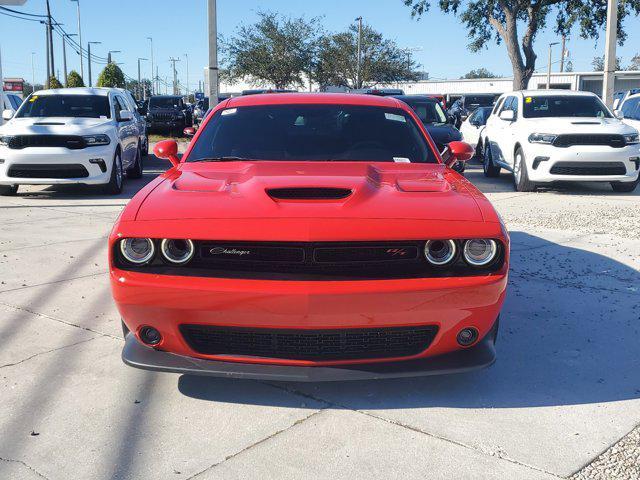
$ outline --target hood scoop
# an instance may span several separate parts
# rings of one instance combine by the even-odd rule
[[[352,193],[352,189],[329,187],[287,187],[283,188],[276,188],[266,189],[266,193],[272,198],[278,200],[334,200],[343,199],[349,197]]]

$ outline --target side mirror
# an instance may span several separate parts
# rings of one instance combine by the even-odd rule
[[[133,113],[128,110],[121,110],[119,113],[118,117],[118,121],[129,121],[133,119]]]
[[[162,159],[167,159],[171,162],[174,167],[180,163],[180,160],[177,155],[178,151],[178,147],[176,141],[172,140],[165,140],[157,143],[153,150],[155,156]]]
[[[625,118],[623,112],[619,110],[614,110],[614,116],[618,119],[623,120]]]
[[[504,110],[500,112],[499,117],[501,119],[505,121],[508,121],[513,122],[515,119],[515,112],[512,110]]]
[[[475,152],[472,146],[465,142],[459,141],[454,141],[447,144],[450,152],[449,158],[446,161],[446,165],[451,168],[457,162],[465,162],[469,160],[474,156]]]
[[[192,137],[194,136],[196,132],[195,128],[191,127],[187,127],[183,129],[183,134],[188,137]]]
[[[12,117],[13,119],[14,114],[13,110],[8,109],[4,109],[6,110],[3,110],[2,115],[3,120],[10,120]]]

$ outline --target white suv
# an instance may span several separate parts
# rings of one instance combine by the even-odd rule
[[[638,184],[640,165],[640,144],[637,130],[616,118],[594,93],[558,90],[541,90],[537,91],[518,91],[502,95],[496,103],[483,132],[484,144],[483,162],[485,175],[489,177],[497,177],[502,167],[513,172],[515,189],[519,191],[534,191],[537,185],[561,181],[590,181],[609,182],[615,191],[632,192]]]
[[[73,184],[102,185],[106,193],[115,194],[122,192],[123,174],[126,170],[128,178],[140,178],[142,174],[142,162],[139,130],[132,112],[121,92],[116,89],[104,88],[68,88],[38,91],[28,97],[15,114],[7,110],[3,111],[3,118],[9,121],[0,128],[0,195],[14,195],[22,184],[50,185],[55,184]]]

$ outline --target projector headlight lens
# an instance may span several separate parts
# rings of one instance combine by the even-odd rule
[[[430,240],[426,242],[424,251],[426,259],[432,264],[439,266],[448,264],[455,259],[457,249],[455,241],[451,240]]]
[[[161,243],[161,251],[164,258],[168,261],[174,264],[184,264],[191,260],[195,252],[195,248],[193,242],[188,239],[164,239]]]
[[[120,241],[120,250],[124,258],[129,262],[133,264],[140,265],[147,263],[152,259],[155,253],[155,247],[153,241],[148,238],[128,238]]]
[[[487,265],[493,261],[497,255],[498,249],[496,241],[491,239],[473,239],[465,241],[463,252],[464,257],[467,263],[474,266],[483,266]]]

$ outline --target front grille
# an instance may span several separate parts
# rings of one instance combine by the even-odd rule
[[[309,187],[303,187],[301,188],[275,188],[267,190],[267,194],[272,198],[279,199],[308,200],[342,199],[349,196],[353,192],[349,189],[343,188]]]
[[[8,168],[7,176],[15,178],[39,178],[56,179],[79,178],[85,178],[89,176],[87,169],[82,164],[13,164]]]
[[[621,162],[558,162],[553,165],[550,171],[551,174],[558,175],[580,175],[586,176],[591,175],[595,176],[618,175],[626,175],[626,166]]]
[[[169,122],[174,120],[174,114],[170,113],[153,113],[149,115],[150,119],[155,122]]]
[[[210,326],[206,325],[181,325],[180,330],[189,347],[200,354],[213,355],[231,355],[301,360],[324,361],[402,357],[416,355],[427,349],[437,333],[437,326],[352,329],[312,330],[288,329],[270,329]]]
[[[35,147],[60,147],[74,150],[86,148],[86,143],[82,136],[51,135],[17,135],[15,136],[10,136],[7,143],[10,149],[19,149]]]
[[[564,134],[562,135],[558,135],[553,143],[554,147],[565,148],[575,146],[609,146],[613,148],[623,148],[626,144],[623,135],[613,134]]]

